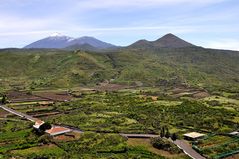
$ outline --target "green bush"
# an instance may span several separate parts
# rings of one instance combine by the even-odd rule
[[[175,144],[164,138],[158,137],[157,138],[153,138],[151,139],[151,143],[155,148],[167,151],[173,154],[177,154],[182,152],[181,151]]]

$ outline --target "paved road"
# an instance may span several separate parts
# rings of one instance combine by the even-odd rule
[[[159,137],[159,135],[149,134],[126,134],[120,133],[121,136],[129,138],[150,138]]]
[[[33,122],[36,122],[34,121],[39,120],[35,118],[26,114],[16,111],[3,105],[0,105],[0,108],[4,109],[4,110],[16,115],[20,117],[24,118]]]
[[[175,143],[179,148],[183,150],[185,154],[186,154],[192,158],[195,159],[206,159],[206,158],[202,156],[193,149],[192,149],[191,145],[189,145],[183,140],[178,140],[174,141],[174,145]]]

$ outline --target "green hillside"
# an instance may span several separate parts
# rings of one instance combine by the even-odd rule
[[[106,80],[110,80],[115,83],[121,83],[131,85],[139,82],[146,86],[170,86],[183,84],[200,87],[205,87],[211,89],[222,89],[238,90],[239,86],[239,52],[206,49],[195,47],[187,48],[147,48],[149,49],[126,48],[110,53],[98,53],[78,51],[68,51],[48,49],[8,49],[0,50],[0,80],[1,88],[8,89],[15,87],[28,88],[45,88],[68,87],[87,85],[94,85]]]

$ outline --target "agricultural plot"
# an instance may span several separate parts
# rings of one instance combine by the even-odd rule
[[[80,156],[82,158],[120,158],[124,159],[131,158],[138,158],[159,159],[164,159],[164,157],[151,152],[144,148],[140,147],[128,146],[125,138],[122,137],[116,134],[108,134],[88,133],[84,133],[79,140],[64,142],[56,142],[57,145],[62,149],[67,152],[69,152],[66,156],[70,157],[74,157],[76,158]]]
[[[6,94],[6,95],[10,102],[13,103],[17,103],[21,102],[19,103],[29,102],[44,101],[48,100],[48,99],[32,95],[31,92],[21,91],[22,92],[18,91],[11,91]]]
[[[220,135],[212,135],[214,136],[210,136],[202,140],[201,140],[197,143],[195,145],[198,150],[199,151],[208,158],[216,159],[219,158],[223,158],[231,155],[234,153],[238,153],[239,151],[239,137],[234,136]]]
[[[141,147],[146,149],[156,154],[158,154],[164,156],[165,158],[174,159],[186,159],[190,157],[187,157],[184,153],[174,154],[167,151],[161,150],[153,147],[153,146],[150,141],[150,139],[140,138],[130,138],[127,140],[127,144],[133,147]]]
[[[97,92],[89,94],[85,94],[80,98],[71,102],[57,104],[56,108],[61,114],[53,116],[47,117],[44,119],[54,123],[73,126],[86,131],[111,132],[119,133],[117,132],[132,133],[159,133],[162,126],[166,126],[173,132],[177,132],[182,135],[187,130],[195,130],[203,132],[229,132],[233,131],[237,128],[237,124],[234,120],[239,117],[238,111],[233,110],[229,110],[222,108],[217,108],[211,107],[199,101],[191,101],[158,96],[159,97],[156,101],[151,98],[142,98],[142,94],[137,91],[135,93],[123,91],[121,92],[110,92],[106,93],[102,92]],[[143,95],[145,95],[144,91]]]
[[[20,149],[29,147],[34,146],[36,146],[38,142],[38,140],[37,136],[32,133],[31,124],[30,122],[23,121],[19,120],[9,121],[7,122],[0,120],[0,146],[0,154],[5,154],[10,151],[16,149]]]
[[[62,93],[62,91],[54,92],[48,92],[42,91],[44,92],[35,92],[34,95],[39,97],[42,98],[49,99],[47,100],[54,101],[60,101],[58,102],[70,101],[72,98],[68,93],[63,91]]]
[[[65,153],[64,150],[63,150],[57,146],[53,144],[49,144],[47,145],[46,145],[34,147],[29,148],[21,150],[14,150],[10,152],[12,155],[16,156],[27,157],[31,156],[31,158],[33,158],[39,156],[51,156],[58,157],[58,158],[62,156]]]
[[[150,158],[173,158],[176,157],[160,150],[154,149],[150,143],[143,145],[134,145],[137,141],[128,141],[115,134],[120,133],[139,133],[160,134],[163,126],[171,133],[177,133],[179,139],[185,132],[192,131],[198,131],[206,133],[216,132],[223,133],[228,133],[236,130],[238,125],[239,113],[234,109],[229,109],[221,107],[213,107],[204,102],[209,97],[200,99],[192,97],[195,100],[186,100],[185,96],[176,98],[170,95],[170,90],[164,91],[160,89],[131,89],[116,91],[79,91],[79,96],[70,101],[58,100],[52,104],[51,100],[42,102],[35,101],[10,104],[9,107],[57,125],[64,125],[78,128],[86,132],[84,136],[68,135],[64,135],[52,138],[38,137],[31,131],[32,123],[28,126],[27,122],[24,127],[15,126],[13,121],[2,127],[0,132],[9,133],[9,130],[14,130],[11,137],[4,137],[8,140],[1,140],[0,145],[4,145],[4,149],[1,149],[0,153],[4,154],[9,153],[10,156],[15,156],[28,157],[37,154],[41,156],[62,156],[67,157],[72,156],[76,158],[80,156],[76,153],[79,152],[86,158],[131,158],[139,157]],[[225,146],[233,149],[238,146],[232,137],[225,136],[219,136],[201,142],[202,153],[214,158],[224,153],[221,148]],[[59,94],[53,97],[61,98],[65,99],[66,94],[60,95],[58,91],[48,93],[39,91],[32,94]],[[19,135],[21,139],[15,143],[14,139],[14,135]],[[159,154],[164,152],[164,155]]]
[[[0,109],[0,118],[2,118],[8,115],[10,114],[2,109]]]
[[[54,106],[54,102],[57,102],[68,101],[72,99],[72,97],[64,91],[48,91],[50,92],[44,91],[31,92],[17,91],[11,91],[7,93],[8,100],[11,102],[7,106],[15,110],[25,113],[34,117],[42,117],[46,116],[59,114],[59,111],[56,111]]]

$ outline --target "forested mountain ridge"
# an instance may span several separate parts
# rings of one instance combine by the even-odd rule
[[[13,85],[23,85],[27,87],[68,87],[78,85],[93,85],[107,80],[116,83],[132,85],[136,82],[140,82],[146,86],[169,85],[184,84],[202,87],[207,87],[226,88],[235,90],[238,89],[239,75],[239,52],[222,50],[206,49],[199,47],[185,47],[183,48],[126,48],[113,52],[102,53],[82,51],[69,51],[50,49],[4,49],[0,51],[0,61],[1,85],[5,88],[9,88]]]

